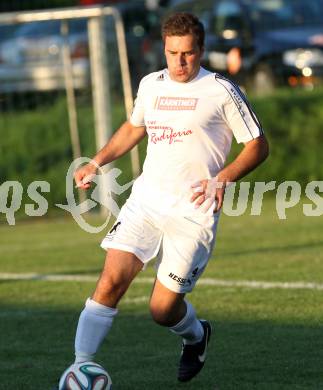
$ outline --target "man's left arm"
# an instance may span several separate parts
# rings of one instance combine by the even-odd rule
[[[195,191],[191,199],[191,202],[195,202],[196,207],[198,207],[204,203],[211,195],[216,201],[216,208],[213,212],[217,212],[222,207],[226,185],[231,182],[235,182],[245,176],[252,171],[264,161],[269,154],[269,146],[265,136],[263,134],[258,137],[245,143],[243,149],[235,159],[228,165],[221,170],[216,177],[208,180],[201,180],[199,184],[195,185]]]

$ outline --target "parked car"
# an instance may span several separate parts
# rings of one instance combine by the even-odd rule
[[[13,92],[38,91],[54,90],[64,88],[64,75],[62,59],[62,52],[63,38],[60,34],[60,21],[46,21],[44,22],[33,22],[24,24],[17,28],[12,37],[3,42],[0,47],[0,92],[4,93]],[[71,50],[72,64],[74,83],[76,88],[82,88],[88,84],[89,76],[88,51],[86,29],[86,20],[75,20],[70,23],[70,29],[69,42]]]
[[[299,85],[312,87],[322,81],[323,73],[323,0],[202,0],[198,2],[194,1],[181,2],[176,6],[170,7],[167,12],[184,11],[194,12],[201,20],[206,28],[207,39],[203,64],[211,70],[225,74],[250,90],[258,94],[272,91],[278,85],[282,85],[294,87]]]
[[[0,93],[5,93],[35,91],[50,91],[64,89],[64,73],[62,55],[63,38],[60,33],[61,21],[50,21],[32,22],[17,26],[12,35],[0,43]],[[121,3],[116,5],[121,13],[124,22],[129,62],[133,84],[135,88],[141,77],[146,73],[145,62],[141,60],[142,43],[149,30],[149,13],[144,6],[144,1],[134,3]],[[76,19],[69,22],[69,35],[68,40],[71,52],[73,78],[75,89],[81,89],[90,85],[90,69],[87,28],[87,19]],[[110,23],[105,23],[109,62],[112,86],[120,87],[119,68],[115,32],[111,17],[107,17]]]
[[[12,25],[0,25],[0,43],[9,38],[12,36],[17,27],[18,26]]]

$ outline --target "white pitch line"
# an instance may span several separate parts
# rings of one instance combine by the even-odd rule
[[[122,299],[121,303],[124,304],[137,304],[144,303],[149,301],[149,296],[138,296],[140,297],[136,297],[130,298],[132,297]]]
[[[222,287],[232,287],[256,289],[300,289],[319,290],[323,290],[323,284],[319,283],[299,281],[300,282],[270,282],[264,281],[242,280],[225,280],[213,278],[202,278],[198,281],[198,285]],[[98,276],[86,275],[76,275],[54,274],[21,273],[0,273],[0,280],[4,281],[9,280],[23,280],[27,281],[30,280],[51,281],[58,282],[60,281],[93,282],[97,281]],[[154,278],[150,277],[139,277],[134,280],[134,283],[141,284],[150,284],[154,282]]]
[[[79,281],[90,282],[97,281],[98,276],[85,275],[77,275],[55,274],[47,274],[27,273],[0,273],[0,280],[23,280],[27,281],[30,280],[53,281]]]
[[[206,279],[201,279],[198,283],[202,285],[212,286],[229,287],[239,287],[259,289],[302,289],[319,290],[323,290],[323,284],[312,282],[302,282],[304,281],[296,282],[273,282],[259,281],[255,281],[231,280],[233,281],[227,280],[214,279],[208,278],[204,278]]]

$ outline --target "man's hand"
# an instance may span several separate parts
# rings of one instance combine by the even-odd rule
[[[83,166],[76,170],[74,174],[74,178],[76,185],[76,187],[83,189],[89,189],[91,185],[91,183],[93,179],[96,174],[98,168],[99,168],[98,164],[97,164],[93,161]]]
[[[191,198],[191,202],[195,202],[195,207],[198,208],[202,206],[205,212],[210,208],[215,200],[215,208],[213,211],[214,213],[218,212],[221,208],[223,204],[224,195],[226,186],[226,182],[220,182],[217,177],[210,179],[205,179],[193,184],[191,187],[193,191],[193,194]]]
[[[262,162],[266,159],[269,153],[269,148],[268,143],[264,135],[259,136],[259,137],[245,143],[244,147],[234,161],[220,171],[215,178],[202,180],[192,185],[192,189],[194,193],[190,200],[195,203],[196,208],[203,206],[203,210],[208,210],[212,205],[214,201],[216,201],[215,212],[219,211],[223,204],[225,189],[229,184],[235,182],[243,177],[257,167]]]
[[[143,139],[146,135],[146,128],[142,126],[137,127],[133,125],[128,121],[126,121],[121,126],[113,135],[107,143],[93,158],[91,162],[78,169],[74,174],[74,178],[76,183],[76,187],[83,189],[90,189],[91,183],[99,168],[117,159],[129,151]]]

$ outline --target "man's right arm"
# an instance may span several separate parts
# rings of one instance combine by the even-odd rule
[[[95,156],[92,160],[93,162],[79,168],[74,174],[74,176],[77,187],[84,189],[88,189],[94,175],[96,174],[97,166],[102,166],[111,162],[117,159],[129,151],[145,137],[146,133],[146,127],[135,127],[127,120],[113,135],[107,143]]]

